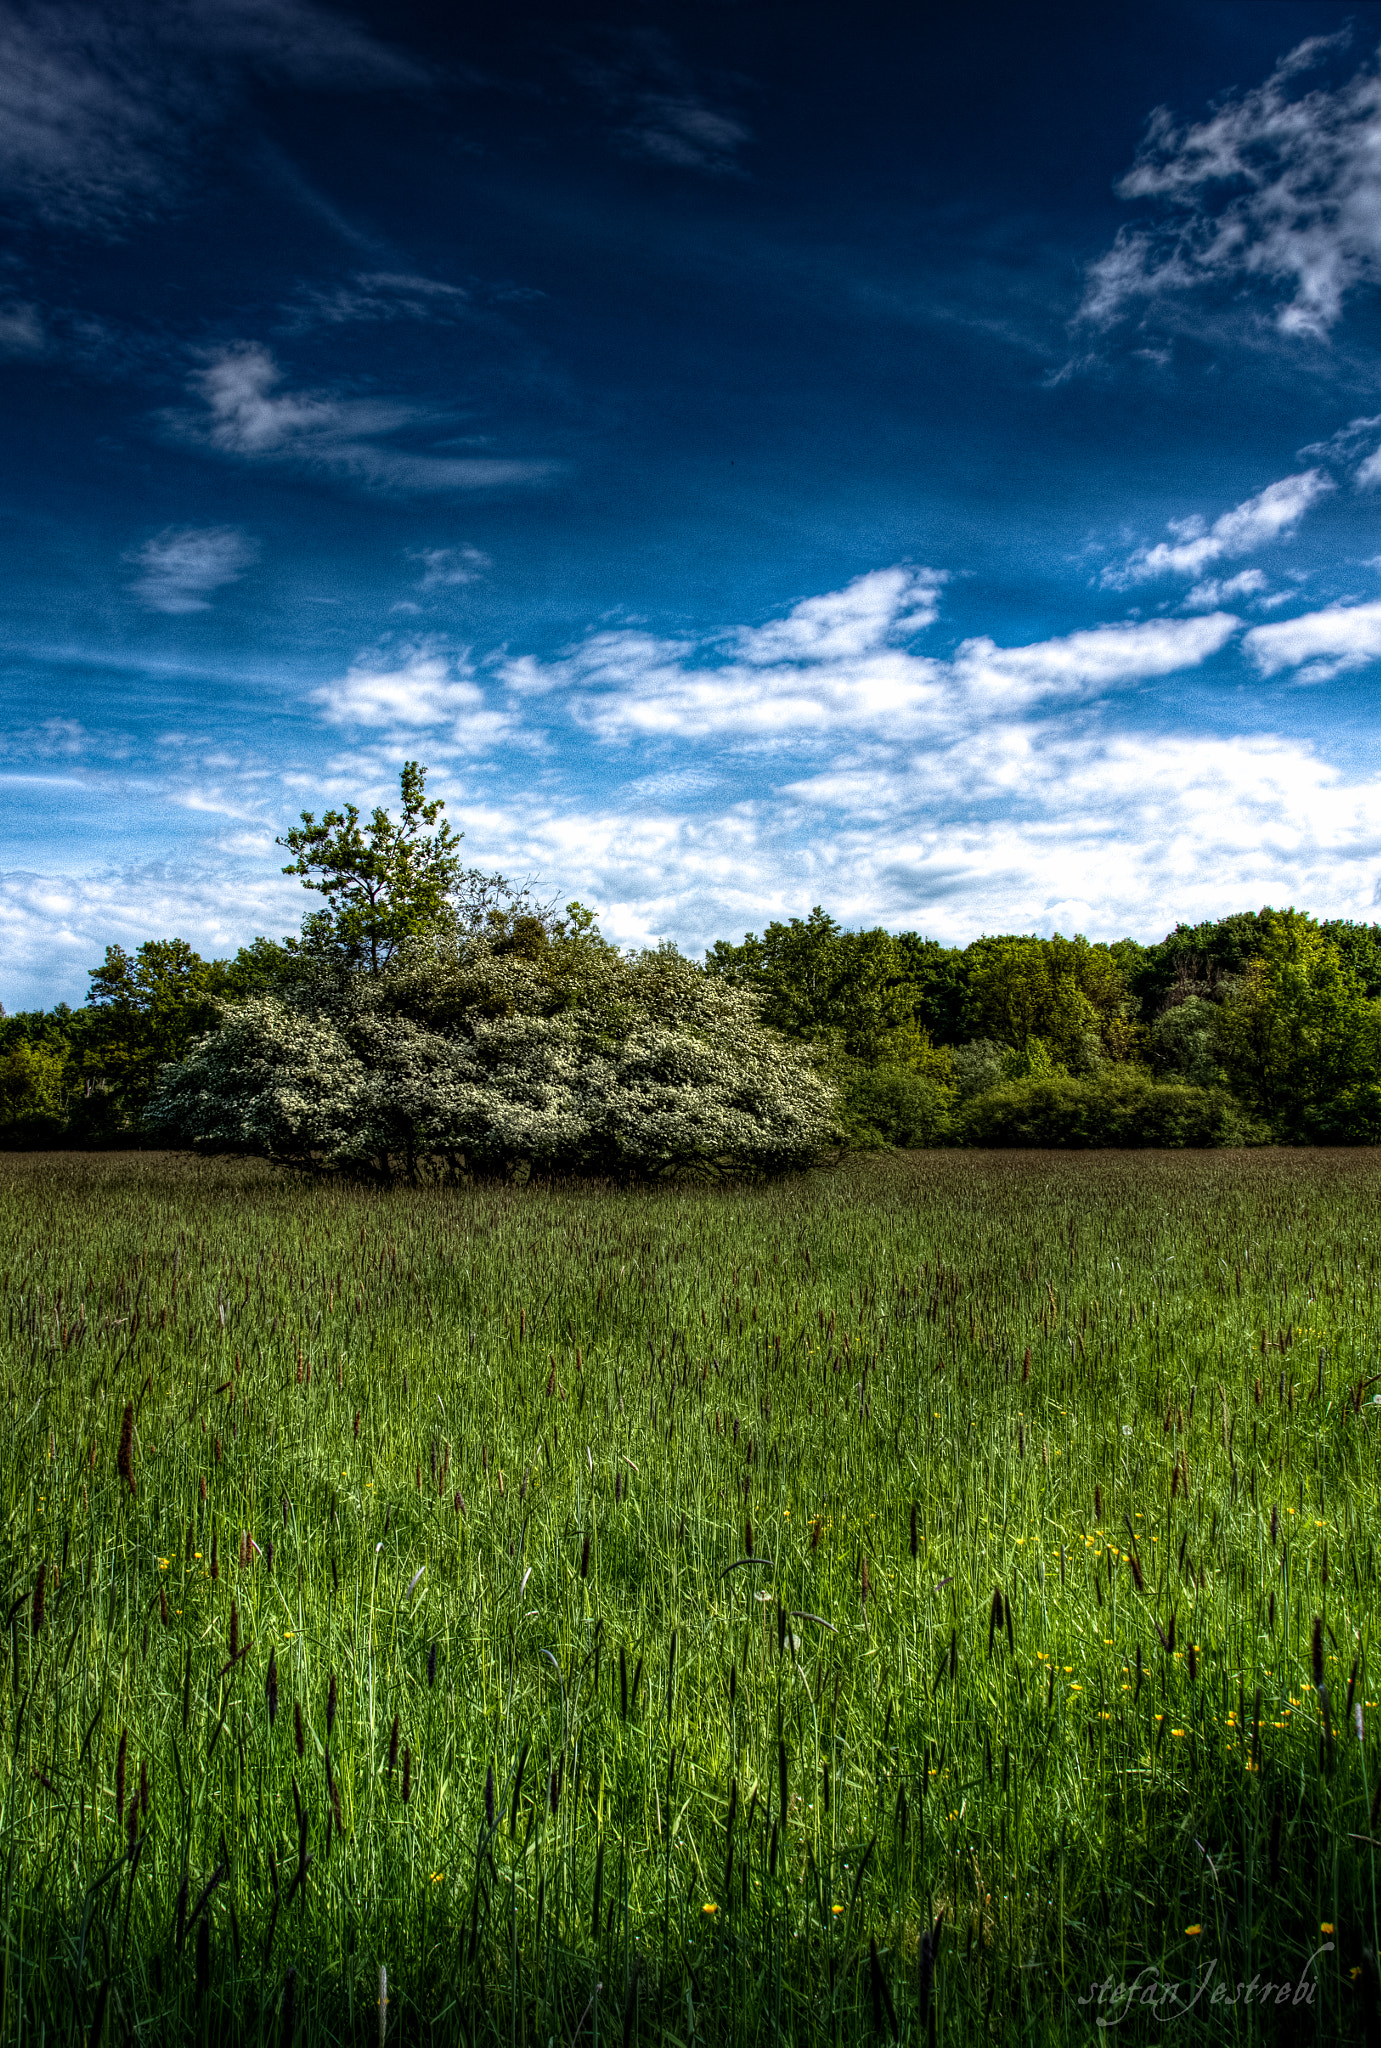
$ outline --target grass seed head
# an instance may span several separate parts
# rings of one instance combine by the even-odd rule
[[[1312,1682],[1317,1692],[1324,1686],[1324,1666],[1323,1621],[1321,1616],[1316,1615],[1313,1620],[1311,1643],[1311,1668]]]
[[[136,1488],[133,1467],[133,1445],[134,1403],[129,1401],[124,1408],[116,1463],[118,1475],[126,1482],[132,1495],[136,1494]]]
[[[275,1651],[271,1651],[265,1687],[267,1709],[270,1728],[274,1725],[278,1703],[278,1683]]]

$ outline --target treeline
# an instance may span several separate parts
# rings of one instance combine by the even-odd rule
[[[500,878],[460,869],[457,840],[425,793],[425,769],[406,765],[400,812],[308,814],[283,840],[293,871],[326,900],[293,939],[259,939],[229,959],[205,960],[179,938],[107,950],[83,1007],[0,1015],[0,1143],[14,1147],[127,1143],[147,1137],[388,1171],[436,1160],[455,1170],[548,1166],[649,1172],[790,1165],[836,1145],[1213,1145],[1266,1142],[1372,1144],[1381,1141],[1381,928],[1268,909],[1175,929],[1157,945],[998,934],[955,949],[913,933],[846,929],[822,910],[714,946],[701,964],[667,946],[637,955],[618,951],[578,903],[558,916]]]
[[[908,932],[846,931],[821,910],[711,948],[707,968],[761,992],[764,1018],[789,1037],[817,1046],[839,1087],[841,1120],[855,1143],[1101,1144],[1374,1143],[1381,1141],[1381,925],[1315,919],[1300,911],[1265,909],[1176,928],[1158,943],[987,935],[960,950]]]

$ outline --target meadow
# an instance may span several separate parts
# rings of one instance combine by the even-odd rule
[[[642,1190],[582,1185],[383,1189],[168,1153],[0,1159],[1,1514],[0,2035],[8,2042],[592,2043],[1086,2041],[1100,2031],[1181,2042],[1376,2039],[1381,1672],[1376,1670],[1381,1160],[1366,1150],[1197,1154],[904,1153],[755,1187]]]

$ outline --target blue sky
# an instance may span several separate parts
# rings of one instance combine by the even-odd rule
[[[304,806],[387,800],[404,758],[424,759],[474,862],[594,905],[614,938],[700,947],[813,905],[962,943],[986,929],[1158,937],[1177,921],[1275,902],[1370,919],[1381,896],[1381,756],[1374,710],[1381,630],[1381,6],[1289,3],[920,9],[812,4],[326,7],[307,0],[13,1],[0,14],[0,559],[3,569],[0,999],[7,1009],[80,997],[106,943],[181,933],[207,952],[294,927],[308,903],[272,843]]]

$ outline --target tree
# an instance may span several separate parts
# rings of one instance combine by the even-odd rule
[[[1381,1003],[1367,996],[1360,980],[1315,920],[1293,909],[1262,914],[1266,927],[1260,949],[1219,1011],[1215,1035],[1216,1049],[1236,1094],[1268,1120],[1280,1136],[1295,1142],[1378,1142],[1381,1138]]]
[[[137,1113],[152,1093],[160,1065],[182,1059],[195,1037],[216,1027],[216,998],[223,992],[225,964],[205,961],[183,938],[145,941],[131,957],[121,945],[108,946],[102,965],[91,971],[87,1016],[78,1042],[80,1066],[87,1091],[113,1095],[124,1112]]]
[[[1129,992],[1116,960],[1106,945],[1092,945],[1082,936],[1067,940],[1058,934],[1048,940],[1032,937],[985,937],[966,950],[971,961],[969,1021],[972,1036],[994,1038],[1041,1067],[1046,1050],[1057,1065],[1071,1072],[1089,1072],[1105,1058],[1125,1059],[1134,1037]]]
[[[763,993],[765,1020],[788,1036],[810,1040],[832,1038],[845,1057],[868,1066],[887,1065],[943,1076],[948,1062],[936,1057],[926,1018],[924,978],[936,974],[933,945],[910,934],[894,935],[882,928],[848,932],[817,905],[807,918],[769,924],[761,937],[749,932],[740,946],[719,940],[705,961],[710,974],[724,976]]]
[[[303,886],[325,896],[327,909],[305,919],[301,950],[378,975],[406,941],[428,938],[455,928],[454,896],[461,882],[459,835],[441,816],[445,800],[425,798],[426,768],[408,760],[400,773],[401,818],[395,823],[390,813],[378,806],[364,828],[356,805],[325,812],[319,823],[311,811],[276,842],[295,856],[282,872],[303,876]]]
[[[43,1145],[49,1142],[62,1131],[66,1107],[67,1062],[62,1052],[45,1045],[18,1039],[0,1050],[0,1142]]]

